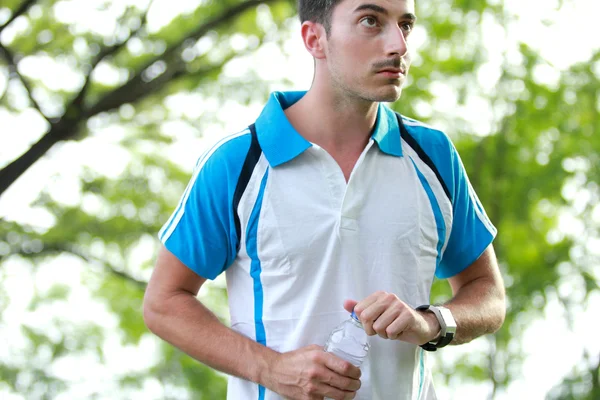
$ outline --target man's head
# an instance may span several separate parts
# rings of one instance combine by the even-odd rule
[[[344,0],[298,0],[298,12],[301,23],[307,21],[311,21],[319,23],[325,27],[327,33],[329,34],[331,27],[331,19],[333,11],[337,4]]]
[[[327,84],[344,97],[351,97],[367,101],[395,101],[399,98],[410,64],[410,56],[407,42],[415,21],[414,0],[298,0],[298,7],[302,25],[302,35],[306,47],[316,60],[317,68],[316,84]]]

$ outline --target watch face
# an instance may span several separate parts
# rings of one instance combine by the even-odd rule
[[[439,310],[446,325],[446,332],[454,334],[456,331],[456,323],[454,319],[450,310],[444,307],[438,307]]]

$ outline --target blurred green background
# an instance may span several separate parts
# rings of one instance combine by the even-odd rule
[[[156,234],[176,205],[196,160],[210,140],[244,128],[256,118],[270,91],[309,88],[313,62],[302,47],[294,1],[167,0],[0,0],[0,359],[0,399],[224,399],[227,379],[153,337],[145,328],[141,312],[142,297],[158,246]],[[417,1],[418,25],[412,37],[415,60],[403,96],[393,107],[400,112],[445,130],[454,139],[476,191],[499,232],[495,245],[507,288],[509,307],[504,327],[497,334],[434,354],[436,384],[441,399],[600,399],[600,352],[598,312],[600,308],[600,205],[600,41],[597,29],[600,6],[592,0],[541,1],[537,0],[441,0],[433,2]],[[222,277],[202,290],[201,297],[225,323],[229,322]],[[432,301],[444,301],[450,294],[446,281],[435,282]]]

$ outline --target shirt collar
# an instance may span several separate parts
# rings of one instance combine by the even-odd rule
[[[273,167],[283,164],[293,159],[313,145],[295,130],[286,117],[284,110],[300,100],[306,94],[305,90],[296,92],[273,92],[255,124],[258,140],[263,152],[269,163]],[[378,144],[381,151],[394,156],[402,156],[399,125],[395,113],[385,105],[379,104],[377,120],[372,137]]]
[[[293,159],[302,153],[311,146],[311,143],[299,134],[290,123],[285,115],[284,110],[292,105],[302,98],[306,92],[273,92],[270,96],[268,101],[262,112],[256,121],[255,126],[259,143],[270,165],[274,167],[287,162]]]
[[[399,157],[403,156],[401,141],[400,127],[396,113],[388,107],[381,103],[379,105],[376,125],[372,137],[374,141],[376,141],[381,151],[393,156]]]

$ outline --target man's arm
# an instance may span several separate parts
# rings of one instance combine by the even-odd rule
[[[155,334],[191,356],[220,371],[256,382],[260,381],[260,371],[266,371],[276,353],[246,338],[223,325],[214,314],[203,305],[196,297],[201,287],[206,280],[196,274],[184,265],[163,246],[159,253],[154,271],[147,287],[144,299],[144,319],[149,329]],[[251,359],[238,355],[251,354],[256,355]]]
[[[457,323],[457,331],[451,344],[459,344],[466,343],[482,335],[495,332],[501,327],[504,321],[506,310],[504,286],[493,247],[491,244],[478,259],[463,271],[448,279],[452,289],[453,298],[444,305],[450,309]]]
[[[316,394],[336,399],[349,399],[354,397],[355,392],[360,386],[360,370],[349,363],[323,351],[320,346],[310,346],[291,352],[282,354],[265,347],[223,325],[214,314],[203,305],[196,297],[205,280],[189,269],[164,247],[162,247],[144,297],[144,319],[150,331],[201,362],[217,370],[260,384],[292,399],[309,399]]]
[[[466,343],[484,334],[494,332],[501,327],[505,316],[505,300],[503,282],[497,263],[492,245],[490,245],[479,258],[464,270],[449,279],[454,298],[444,305],[450,309],[457,323],[457,332],[451,344]],[[425,311],[417,311],[400,300],[395,294],[384,292],[377,292],[358,302],[348,299],[343,306],[350,312],[353,308],[360,319],[367,334],[380,336],[387,339],[396,339],[419,345],[434,340],[441,329],[438,321],[433,313]]]

